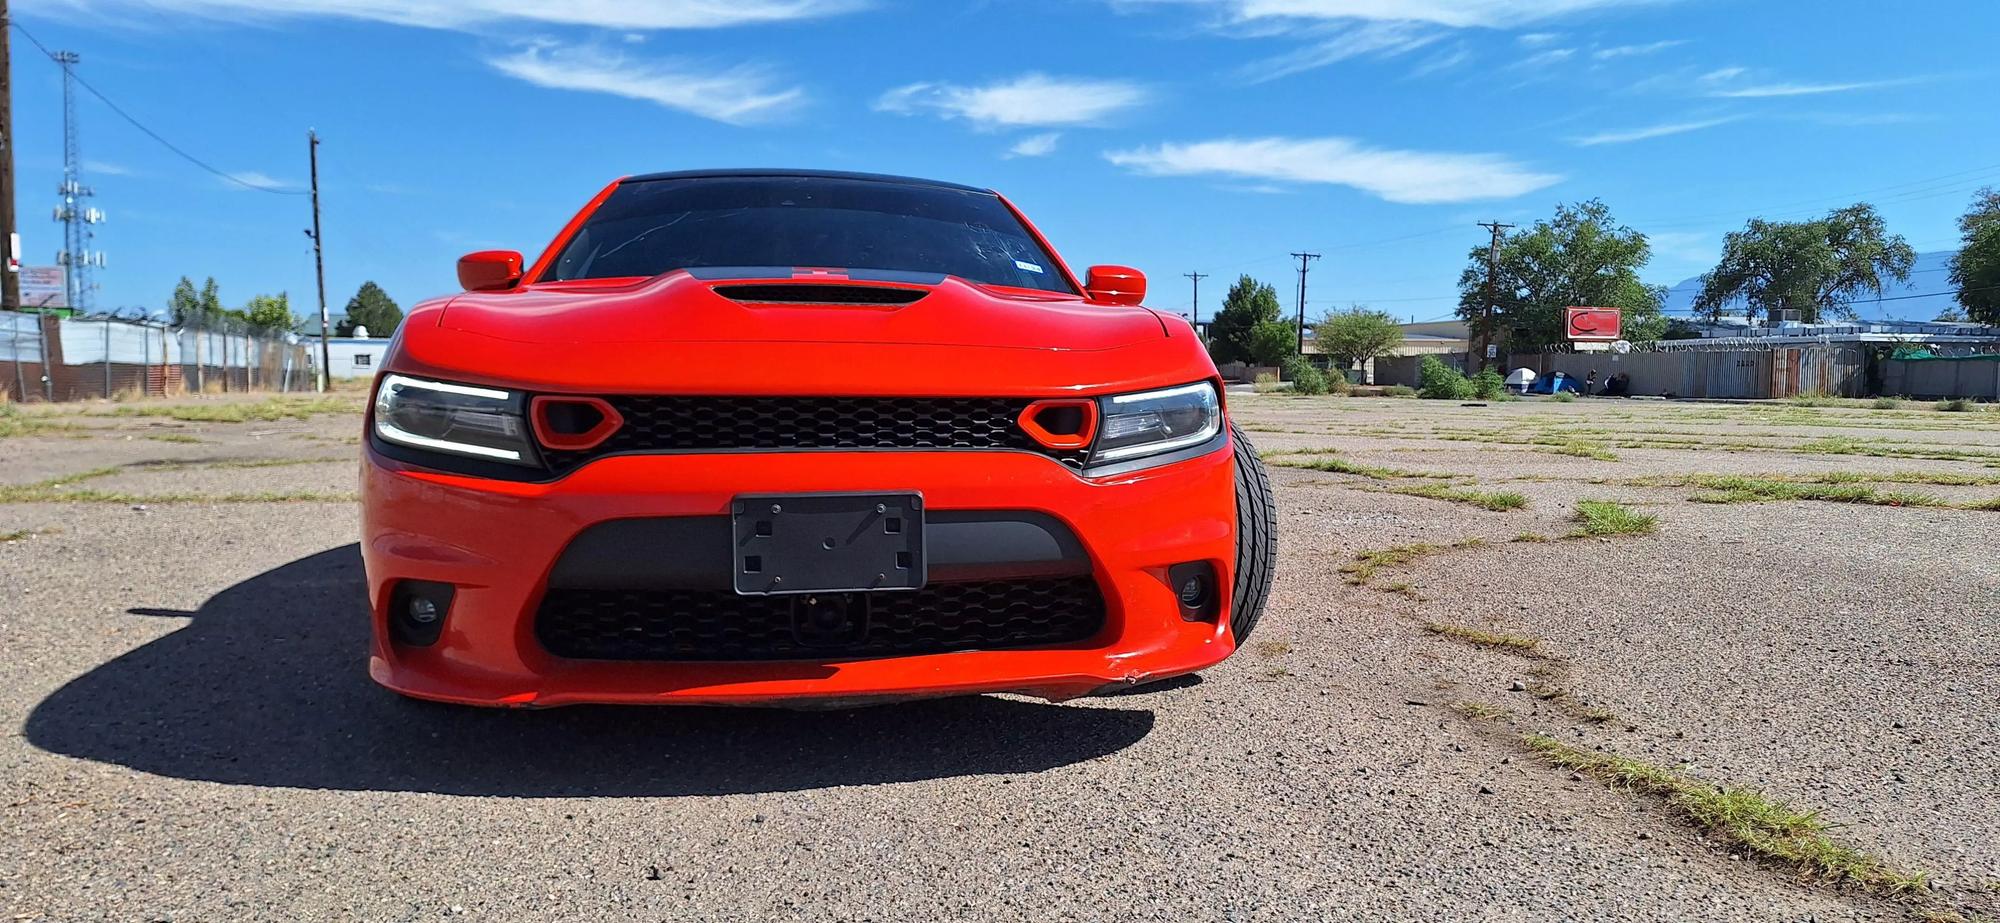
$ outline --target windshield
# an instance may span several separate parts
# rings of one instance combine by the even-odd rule
[[[935,272],[956,276],[972,282],[1073,293],[1051,255],[1036,242],[1010,210],[992,193],[918,184],[844,178],[763,176],[665,179],[622,183],[590,217],[565,247],[544,280],[650,276],[673,270],[707,267],[817,267]]]

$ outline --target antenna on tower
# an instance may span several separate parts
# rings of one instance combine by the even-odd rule
[[[93,234],[90,227],[105,220],[102,212],[85,204],[94,194],[93,190],[82,183],[82,170],[74,92],[75,80],[73,68],[81,59],[75,52],[60,51],[51,56],[63,71],[64,171],[59,193],[62,202],[54,210],[54,219],[64,224],[64,246],[57,258],[65,273],[65,290],[69,307],[80,313],[87,311],[95,286],[91,279],[91,269],[106,266],[104,254],[90,249]]]

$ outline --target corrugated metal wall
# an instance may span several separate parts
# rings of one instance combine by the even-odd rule
[[[1917,360],[1888,360],[1883,363],[1883,394],[1932,399],[1951,398],[2000,399],[2000,356],[1971,358],[1948,358]]]
[[[235,332],[184,330],[146,324],[0,312],[0,389],[12,400],[80,400],[125,395],[161,396],[189,391],[310,391],[315,383],[313,357],[303,345],[282,339]]]
[[[1744,351],[1697,351],[1549,354],[1515,354],[1510,367],[1527,367],[1542,375],[1557,371],[1583,381],[1594,370],[1600,385],[1616,373],[1630,376],[1630,394],[1720,399],[1769,399],[1816,393],[1852,397],[1864,396],[1866,357],[1860,346],[1828,345]]]

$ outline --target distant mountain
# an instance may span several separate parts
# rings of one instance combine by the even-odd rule
[[[1920,253],[1907,283],[1891,283],[1884,291],[1883,298],[1900,300],[1858,300],[1851,305],[1865,321],[1930,321],[1947,308],[1956,306],[1949,280],[1949,262],[1955,251]],[[1700,277],[1693,277],[1671,286],[1666,300],[1665,311],[1669,316],[1686,316],[1692,313],[1692,303],[1700,288]]]

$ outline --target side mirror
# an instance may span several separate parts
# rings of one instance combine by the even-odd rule
[[[1146,291],[1146,281],[1143,273],[1131,267],[1116,265],[1097,265],[1088,268],[1085,285],[1086,295],[1089,300],[1102,303],[1124,305],[1139,305],[1143,299]]]
[[[468,291],[487,291],[511,288],[521,279],[523,271],[523,258],[519,252],[502,250],[487,250],[470,253],[460,258],[457,265],[458,278],[462,288]]]

